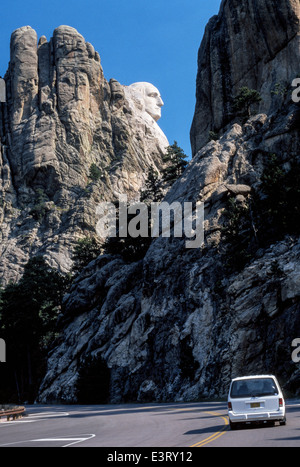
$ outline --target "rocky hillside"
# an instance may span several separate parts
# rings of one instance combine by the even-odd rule
[[[183,238],[154,238],[144,260],[128,263],[118,256],[101,256],[89,265],[75,281],[64,302],[64,314],[61,324],[61,335],[49,355],[47,372],[40,388],[39,401],[76,401],[83,373],[88,379],[91,362],[101,362],[101,367],[109,379],[105,397],[114,402],[137,400],[186,400],[225,395],[231,378],[238,375],[271,372],[277,375],[286,391],[299,394],[300,367],[291,360],[292,341],[300,335],[300,278],[299,204],[299,105],[293,103],[291,83],[299,74],[299,1],[289,0],[280,3],[270,0],[223,0],[219,14],[208,25],[199,52],[196,111],[191,133],[194,156],[185,172],[166,196],[166,201],[201,201],[205,203],[205,244],[202,249],[187,250]],[[231,114],[230,106],[241,85],[259,91],[263,101],[248,119]],[[218,132],[219,136],[207,143],[208,131]]]
[[[112,79],[108,82],[104,77],[98,52],[73,28],[66,26],[57,27],[49,41],[43,36],[38,40],[36,33],[31,27],[25,26],[13,32],[11,37],[9,69],[5,75],[7,102],[1,105],[0,122],[1,147],[0,156],[0,280],[3,285],[19,278],[28,259],[37,254],[44,256],[49,264],[63,272],[68,272],[72,265],[72,250],[79,238],[96,235],[96,207],[102,201],[112,201],[120,194],[127,194],[129,199],[138,199],[150,166],[160,169],[162,155],[169,143],[154,120],[145,119],[136,98],[129,88]]]

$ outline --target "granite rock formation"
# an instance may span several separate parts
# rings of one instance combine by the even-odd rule
[[[154,238],[144,259],[127,263],[118,255],[102,255],[90,263],[74,281],[65,299],[58,327],[60,334],[48,355],[47,367],[37,400],[41,402],[76,402],[80,372],[94,359],[102,362],[111,375],[108,398],[111,402],[134,401],[178,401],[225,395],[231,378],[246,373],[275,373],[286,390],[299,394],[300,366],[292,361],[292,341],[300,336],[300,245],[298,236],[288,235],[257,251],[241,271],[225,272],[220,252],[222,247],[222,231],[228,197],[243,205],[254,188],[259,188],[269,155],[276,154],[281,164],[286,167],[299,160],[299,105],[292,101],[290,83],[299,73],[299,2],[288,0],[282,2],[254,0],[224,0],[219,15],[209,22],[199,53],[196,109],[192,130],[193,160],[165,197],[168,202],[203,201],[205,208],[205,243],[202,249],[186,249],[184,238]],[[16,32],[12,39],[13,58],[6,78],[8,85],[8,102],[2,118],[2,185],[11,209],[2,212],[3,252],[7,268],[17,264],[16,238],[28,245],[37,239],[47,255],[52,238],[68,253],[70,233],[82,233],[82,222],[91,225],[95,203],[125,189],[133,197],[138,196],[143,177],[136,167],[159,163],[160,147],[156,136],[151,162],[145,155],[143,125],[139,119],[134,128],[139,134],[135,140],[126,122],[135,115],[131,108],[140,99],[115,81],[108,83],[103,78],[98,55],[73,29],[59,27],[50,43],[40,38],[38,62],[30,47],[37,39],[31,29]],[[56,228],[49,223],[38,224],[23,207],[36,189],[43,189],[48,198],[49,215],[54,213],[50,203],[63,209],[64,204],[73,200],[72,215]],[[230,115],[229,102],[241,85],[257,89],[265,100],[248,121],[239,121]],[[108,176],[86,197],[82,192],[90,165],[102,161],[109,166]],[[17,37],[26,49],[26,66],[18,57]],[[221,131],[218,140],[207,143],[208,130]],[[284,89],[275,86],[283,80],[289,80]],[[36,63],[46,63],[37,76]],[[43,151],[42,134],[50,151]],[[25,84],[18,77],[21,72],[27,76]],[[15,252],[15,258],[4,255],[5,251]],[[13,106],[16,97],[20,105]]]
[[[55,401],[76,402],[76,383],[80,369],[92,358],[103,358],[111,372],[110,401],[115,402],[138,400],[143,401],[166,401],[195,400],[201,397],[225,396],[231,378],[240,374],[273,372],[279,374],[285,388],[295,392],[299,389],[299,368],[291,359],[291,341],[300,334],[299,239],[289,237],[262,251],[240,272],[227,275],[222,273],[221,261],[216,245],[219,241],[225,204],[228,196],[246,198],[252,186],[259,182],[266,153],[284,148],[286,161],[297,156],[299,149],[299,132],[293,122],[300,111],[293,106],[285,119],[280,112],[278,119],[261,114],[251,119],[243,126],[236,124],[218,141],[209,143],[194,157],[186,171],[166,196],[166,201],[201,200],[205,203],[206,244],[204,250],[187,250],[183,239],[158,238],[154,240],[143,261],[127,265],[120,257],[103,256],[91,263],[82,273],[65,298],[63,331],[49,358],[47,373],[40,389],[39,402]],[[275,263],[282,273],[279,277],[272,272]]]
[[[76,383],[80,369],[92,358],[103,358],[110,372],[110,400],[114,402],[137,400],[141,401],[194,400],[200,397],[225,396],[231,378],[245,373],[275,372],[287,390],[299,393],[299,367],[291,359],[291,343],[300,333],[299,238],[289,236],[258,251],[242,271],[225,274],[219,252],[226,201],[230,196],[242,204],[253,189],[259,187],[269,154],[277,154],[280,162],[286,166],[299,159],[299,106],[292,101],[290,88],[282,95],[270,97],[272,89],[277,79],[293,79],[299,72],[299,53],[294,48],[296,18],[295,1],[284,2],[285,7],[271,2],[277,20],[283,25],[286,12],[293,20],[285,32],[278,26],[274,29],[272,39],[261,37],[263,28],[268,36],[269,15],[264,7],[257,17],[253,10],[262,2],[251,0],[222,2],[220,14],[209,23],[201,49],[197,84],[198,106],[204,89],[211,88],[210,105],[196,109],[192,133],[195,137],[194,156],[185,172],[166,195],[165,201],[202,201],[205,205],[205,244],[202,250],[186,250],[184,238],[154,239],[143,261],[127,264],[119,257],[104,256],[97,259],[84,270],[65,298],[62,334],[50,356],[46,375],[40,389],[39,400],[44,402],[53,400],[76,401]],[[230,83],[262,89],[263,79],[265,92],[270,98],[266,109],[245,121],[233,121],[225,126],[226,104],[231,94]],[[218,117],[224,134],[217,140],[204,145],[207,126],[203,122],[204,116],[209,123]],[[249,9],[247,29],[257,43],[249,60],[240,61],[236,55],[247,57],[248,43],[240,19]],[[225,70],[217,65],[223,48],[228,55],[226,60],[230,67]],[[218,41],[224,36],[231,48]],[[267,39],[273,43],[266,56]],[[274,71],[279,60],[283,65]]]
[[[0,214],[1,245],[0,250],[0,279],[3,284],[19,278],[23,267],[30,255],[42,254],[49,264],[63,272],[69,271],[72,265],[72,248],[79,238],[95,235],[96,217],[96,208],[100,201],[110,201],[116,199],[119,193],[127,194],[129,200],[138,199],[150,166],[160,169],[162,155],[169,142],[156,123],[148,114],[137,107],[127,88],[114,79],[107,81],[104,77],[98,52],[75,29],[68,26],[58,26],[49,42],[43,35],[38,41],[36,33],[31,27],[25,26],[13,32],[10,46],[11,56],[8,70],[5,77],[7,100],[2,106],[1,121],[0,193],[1,197]],[[91,177],[91,167],[97,169]]]
[[[219,14],[211,19],[208,24],[198,53],[198,70],[196,88],[196,107],[191,132],[192,152],[194,156],[208,140],[210,131],[221,133],[230,123],[235,118],[231,103],[241,87],[246,86],[260,92],[262,100],[256,111],[268,114],[280,105],[284,97],[284,90],[290,86],[292,81],[299,73],[300,28],[299,24],[300,10],[299,0],[283,0],[279,2],[272,0],[249,0],[245,1],[231,0],[223,0],[221,6]]]

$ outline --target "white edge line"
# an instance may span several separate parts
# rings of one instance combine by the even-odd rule
[[[61,438],[47,438],[28,440],[18,441],[9,443],[1,444],[0,443],[0,447],[10,446],[24,443],[39,442],[47,442],[64,441],[73,440],[74,442],[61,446],[62,447],[67,447],[72,445],[75,444],[86,441],[95,437],[97,435],[93,434],[88,434],[80,436],[87,436],[87,438],[82,438],[84,437],[78,438],[73,437],[71,438],[65,438],[67,437]]]

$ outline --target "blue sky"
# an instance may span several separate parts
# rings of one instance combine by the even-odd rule
[[[162,119],[158,122],[172,145],[175,139],[189,157],[191,154],[189,134],[195,106],[195,87],[197,68],[197,54],[208,20],[219,11],[221,0],[126,0],[51,0],[10,0],[2,3],[0,13],[0,75],[4,76],[9,60],[9,46],[11,33],[19,27],[28,25],[35,29],[39,37],[44,34],[49,41],[55,28],[64,24],[75,28],[93,45],[100,55],[104,73],[106,79],[115,78],[123,85],[128,85],[138,81],[147,81],[153,83],[160,91],[165,105],[162,110]]]

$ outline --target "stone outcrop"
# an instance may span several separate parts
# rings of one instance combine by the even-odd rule
[[[0,203],[0,279],[3,283],[18,279],[30,255],[40,254],[45,256],[50,265],[66,273],[72,266],[72,248],[80,237],[95,235],[96,217],[96,207],[102,201],[112,201],[119,193],[126,194],[130,200],[138,198],[150,167],[160,168],[162,155],[168,145],[167,139],[153,119],[138,108],[126,87],[113,79],[108,82],[104,77],[99,54],[75,29],[68,26],[58,26],[49,42],[43,35],[38,41],[36,33],[31,27],[25,26],[13,32],[10,46],[11,56],[8,70],[5,77],[7,98],[1,112]],[[90,176],[91,167],[96,168],[96,174]]]
[[[198,56],[198,70],[196,86],[196,107],[191,132],[192,152],[194,156],[209,139],[209,132],[220,133],[235,118],[232,106],[233,98],[237,95],[240,88],[246,86],[260,92],[262,100],[257,109],[258,112],[268,114],[278,107],[284,98],[286,90],[290,88],[293,79],[299,76],[300,24],[299,26],[300,9],[299,0],[283,0],[279,2],[272,0],[223,0],[221,6],[219,14],[211,19],[207,25]]]

